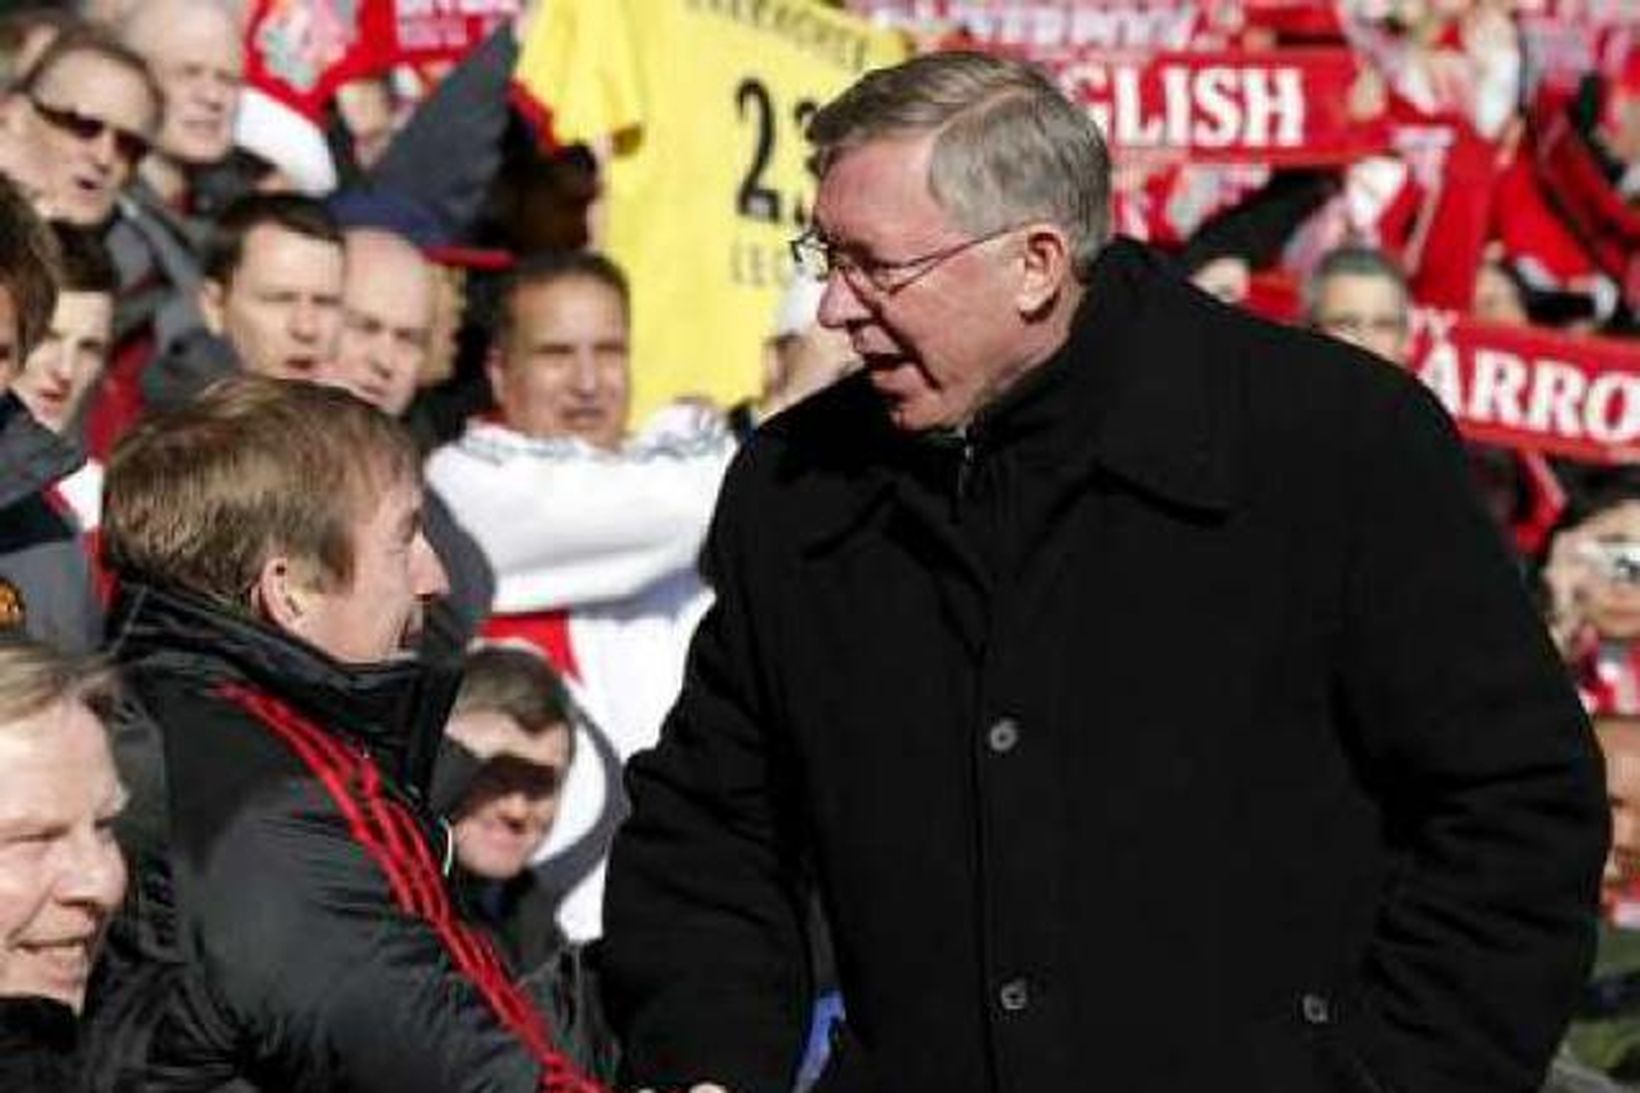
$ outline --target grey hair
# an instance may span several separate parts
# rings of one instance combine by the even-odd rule
[[[1346,243],[1325,253],[1303,285],[1303,304],[1306,321],[1313,325],[1316,321],[1322,286],[1329,278],[1337,276],[1377,277],[1390,281],[1396,286],[1402,303],[1403,319],[1410,306],[1411,290],[1405,272],[1397,263],[1381,250],[1360,244]]]
[[[1085,282],[1109,235],[1110,159],[1104,142],[1089,115],[1069,101],[1046,74],[1030,64],[971,51],[929,54],[866,75],[815,114],[807,130],[822,175],[849,149],[876,140],[936,133],[927,181],[931,195],[962,229],[980,235],[1037,219],[1054,223],[1070,236],[1075,276]]]

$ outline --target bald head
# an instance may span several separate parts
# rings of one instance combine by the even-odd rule
[[[435,303],[433,274],[429,262],[414,245],[393,233],[372,229],[352,229],[345,233],[346,272],[343,295],[344,322],[336,359],[325,371],[324,380],[346,388],[394,417],[403,413],[415,393],[417,378],[426,359]]]
[[[235,14],[225,0],[145,0],[130,11],[120,27],[124,41],[147,61],[164,95],[163,117],[156,148],[162,155],[186,167],[219,163],[230,151],[243,68],[243,48]]]

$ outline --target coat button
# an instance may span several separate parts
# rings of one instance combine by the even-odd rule
[[[987,745],[994,754],[1007,754],[1019,743],[1020,731],[1018,722],[1013,717],[1002,717],[990,726],[987,732]]]
[[[1312,993],[1305,993],[1300,1000],[1301,1013],[1305,1022],[1312,1025],[1324,1025],[1331,1022],[1331,1009],[1328,999],[1324,996]]]
[[[1005,1012],[1016,1013],[1024,1011],[1029,1006],[1029,990],[1027,981],[1023,978],[1015,978],[1004,983],[998,990],[998,1003]]]

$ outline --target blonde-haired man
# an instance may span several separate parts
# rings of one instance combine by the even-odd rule
[[[139,1086],[182,1065],[224,1081],[243,1076],[261,1087],[436,1092],[483,1087],[500,1091],[579,1088],[538,1014],[493,950],[454,908],[440,869],[449,852],[447,835],[423,805],[434,752],[454,694],[454,671],[426,666],[408,653],[426,599],[445,591],[445,575],[420,529],[422,486],[415,447],[396,423],[342,390],[246,375],[217,383],[184,408],[149,419],[115,449],[108,471],[104,534],[107,560],[119,583],[114,650],[137,708],[123,739],[134,800],[156,822],[126,830],[141,890],[174,893],[174,900],[136,900],[123,928],[101,1022],[123,1030],[115,1042],[147,1044],[138,1057],[103,1060]],[[156,989],[146,971],[158,960],[179,968]]]

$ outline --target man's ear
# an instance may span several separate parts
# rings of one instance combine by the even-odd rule
[[[276,555],[264,561],[253,590],[254,607],[259,615],[284,632],[305,637],[311,620],[313,606],[308,586],[299,579],[298,568],[288,556]]]
[[[1058,298],[1068,279],[1072,277],[1072,244],[1065,232],[1053,224],[1037,223],[1023,227],[1023,244],[1020,256],[1023,275],[1016,293],[1016,305],[1021,315],[1032,316],[1040,314]]]
[[[223,336],[224,322],[225,289],[221,282],[211,279],[207,279],[202,282],[198,291],[198,301],[205,325],[209,332],[219,337]]]

